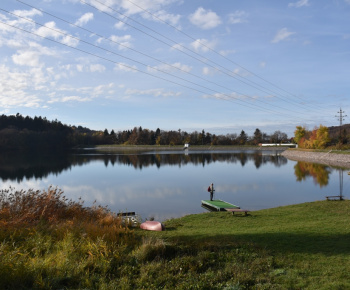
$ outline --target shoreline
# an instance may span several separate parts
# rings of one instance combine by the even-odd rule
[[[325,152],[304,151],[296,149],[288,149],[280,154],[290,160],[298,161],[309,162],[327,165],[330,166],[342,167],[350,170],[350,154],[332,153],[332,150]]]
[[[295,149],[278,146],[265,147],[257,146],[226,146],[216,145],[212,146],[208,145],[196,145],[192,146],[187,149],[180,145],[174,146],[160,145],[162,146],[152,145],[100,145],[90,148],[80,148],[82,149],[111,152],[125,151],[130,152],[134,151],[138,152],[143,151],[154,151],[156,152],[161,151],[194,152],[202,151],[206,152],[215,151],[248,151],[252,150],[259,151],[279,151],[281,155],[291,160],[316,163],[331,166],[342,167],[350,170],[350,154],[344,154],[338,151],[318,152],[306,150]]]
[[[247,150],[267,151],[271,150],[278,151],[283,151],[287,149],[287,148],[279,146],[264,147],[258,146],[234,146],[226,145],[228,146],[216,145],[213,146],[209,145],[193,145],[186,149],[181,145],[172,146],[164,145],[156,146],[158,145],[100,145],[95,147],[87,148],[80,148],[83,149],[103,151],[105,150],[108,151],[181,151],[185,151],[185,150],[189,152],[194,151],[226,151],[243,150]]]

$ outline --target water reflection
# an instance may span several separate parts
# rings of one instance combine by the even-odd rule
[[[327,186],[328,185],[329,177],[331,172],[330,168],[325,165],[321,164],[317,164],[305,162],[298,161],[296,165],[294,166],[295,172],[296,180],[300,182],[305,180],[308,176],[313,178],[315,184],[317,184],[321,187]]]
[[[258,151],[228,152],[205,152],[195,151],[185,155],[184,152],[178,151],[172,153],[166,152],[144,152],[129,154],[131,153],[99,153],[95,152],[72,154],[36,154],[16,153],[0,154],[0,177],[3,181],[10,180],[20,182],[26,179],[39,179],[47,177],[50,174],[59,174],[70,169],[75,166],[81,166],[86,165],[92,162],[102,161],[106,167],[122,165],[130,166],[138,170],[155,166],[160,169],[163,166],[175,166],[182,167],[190,164],[203,167],[210,164],[223,162],[235,164],[240,164],[243,168],[247,163],[252,161],[257,169],[266,164],[270,163],[278,167],[287,163],[287,158],[280,156],[279,151],[272,151],[264,152]]]
[[[216,188],[215,197],[251,210],[255,210],[322,199],[329,195],[339,191],[339,180],[338,172],[330,167],[302,162],[291,161],[280,155],[280,151],[240,151],[197,151],[131,152],[99,152],[87,151],[64,155],[32,154],[12,154],[0,155],[0,188],[7,188],[13,186],[18,189],[44,189],[51,185],[61,188],[67,197],[75,200],[81,197],[88,206],[96,200],[99,204],[107,205],[114,211],[135,211],[143,218],[155,217],[160,220],[206,211],[201,207],[201,200],[209,197],[207,187],[213,181]]]

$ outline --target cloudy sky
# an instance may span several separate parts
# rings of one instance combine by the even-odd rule
[[[0,114],[9,115],[19,113],[25,116],[43,116],[50,120],[57,119],[68,125],[80,125],[97,130],[123,130],[141,126],[149,129],[202,131],[219,134],[246,132],[251,135],[257,127],[267,134],[279,130],[292,135],[296,125],[304,125],[311,129],[318,125],[334,126],[339,124],[338,113],[341,107],[348,115],[342,123],[350,123],[350,0],[249,0],[243,1],[191,0],[0,0]]]

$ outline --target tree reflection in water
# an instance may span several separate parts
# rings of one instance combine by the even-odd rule
[[[317,184],[321,187],[327,186],[329,181],[329,178],[331,171],[329,167],[325,165],[298,161],[294,167],[295,170],[296,180],[300,182],[305,180],[306,178],[311,176],[313,179],[315,184]]]
[[[107,166],[124,165],[131,166],[138,170],[148,167],[156,166],[158,169],[162,166],[185,166],[189,164],[203,167],[215,162],[238,163],[243,167],[249,162],[253,162],[257,169],[264,165],[271,163],[278,167],[282,166],[288,162],[286,158],[280,155],[280,151],[241,150],[223,152],[217,151],[213,152],[203,151],[196,151],[186,154],[182,151],[142,152],[123,152],[103,153],[91,150],[87,153],[85,151],[74,154],[39,153],[32,152],[29,154],[24,152],[20,153],[9,153],[0,155],[0,177],[3,181],[10,180],[14,180],[18,182],[31,178],[40,179],[46,177],[52,173],[57,175],[76,166],[82,166],[95,161],[101,161]]]

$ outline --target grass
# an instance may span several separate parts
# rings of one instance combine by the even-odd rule
[[[198,240],[199,244],[204,240],[214,242],[218,248],[226,244],[233,243],[237,245],[254,245],[258,250],[251,253],[256,255],[262,250],[266,251],[265,262],[270,259],[271,263],[266,269],[266,277],[270,277],[270,285],[279,285],[283,288],[298,289],[345,289],[350,288],[350,275],[348,271],[350,267],[350,227],[349,223],[350,211],[350,201],[321,201],[258,211],[247,217],[231,216],[227,213],[208,213],[203,216],[189,216],[168,222],[167,227],[175,230],[162,233],[164,238],[185,240],[189,242]],[[256,281],[257,277],[252,273],[251,278]],[[246,284],[241,279],[241,283]]]
[[[223,212],[203,213],[165,221],[166,230],[160,233],[127,228],[117,216],[104,207],[84,208],[83,203],[66,200],[60,190],[51,187],[45,191],[1,191],[0,199],[0,289],[165,289],[350,289],[350,227],[349,223],[350,201],[321,201],[252,212],[247,216]]]

